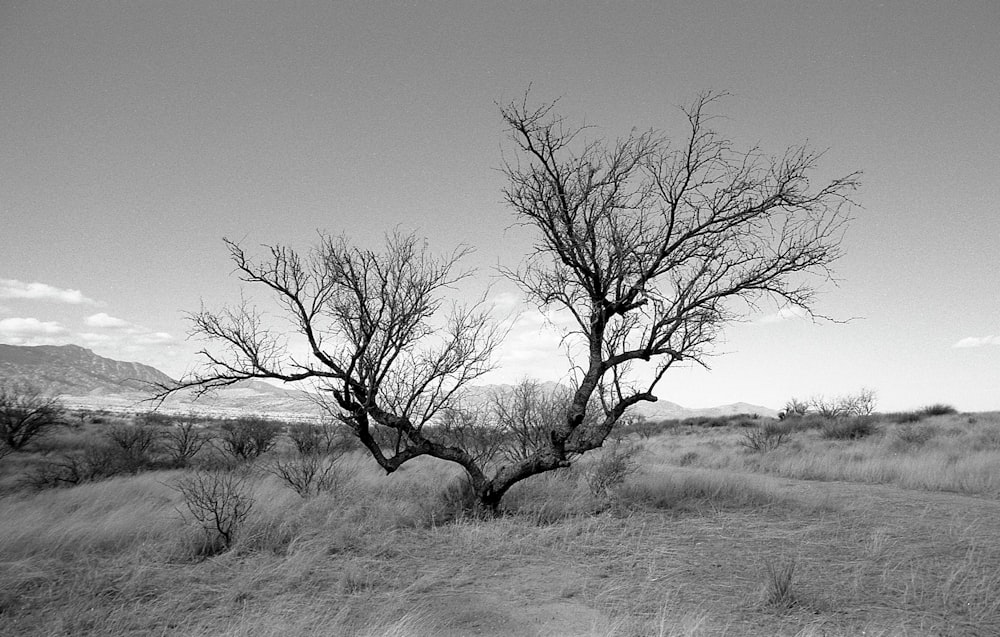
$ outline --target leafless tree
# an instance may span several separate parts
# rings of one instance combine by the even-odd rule
[[[319,246],[303,257],[288,247],[273,246],[263,260],[255,263],[238,244],[226,241],[242,280],[271,290],[308,346],[308,360],[298,359],[264,321],[266,316],[248,304],[194,314],[195,331],[222,349],[206,347],[207,369],[163,393],[190,386],[205,391],[251,378],[318,382],[327,411],[347,425],[380,466],[389,473],[415,457],[428,455],[462,465],[480,504],[495,509],[511,486],[527,477],[569,465],[577,455],[601,446],[625,412],[640,401],[656,401],[652,391],[669,367],[682,360],[701,363],[722,328],[767,296],[811,312],[814,288],[803,274],[826,276],[839,251],[848,195],[857,183],[853,174],[813,189],[807,179],[819,156],[802,146],[770,161],[756,149],[740,152],[710,129],[707,110],[716,98],[705,94],[687,109],[688,134],[677,146],[655,133],[634,134],[616,142],[582,140],[587,129],[570,127],[554,113],[554,106],[529,107],[526,99],[500,108],[517,155],[504,164],[508,185],[503,193],[518,222],[538,231],[536,247],[519,270],[507,272],[536,304],[568,311],[577,324],[564,341],[586,353],[576,364],[579,373],[557,421],[494,469],[485,469],[478,454],[451,441],[435,423],[453,409],[464,388],[487,372],[501,335],[480,304],[444,311],[444,293],[469,275],[456,269],[464,250],[435,259],[415,237],[391,234],[382,252],[361,249],[340,238],[322,237]],[[640,385],[630,376],[633,366],[652,364],[651,379]]]
[[[57,398],[28,383],[12,381],[0,382],[0,458],[11,452],[23,450],[29,443],[43,436],[54,428],[65,424],[65,411]]]
[[[192,418],[182,418],[176,420],[165,419],[162,437],[162,443],[173,464],[180,467],[187,466],[206,445],[211,442],[212,437],[204,427],[200,427]]]
[[[569,464],[572,456],[601,446],[625,411],[641,401],[656,401],[653,390],[670,367],[685,360],[701,365],[725,325],[748,315],[761,300],[769,298],[812,314],[816,275],[822,280],[831,277],[830,265],[839,257],[852,192],[857,187],[857,173],[814,187],[808,181],[820,155],[801,145],[770,159],[754,147],[743,152],[713,130],[709,111],[720,96],[704,93],[684,110],[688,125],[687,136],[675,143],[655,132],[635,133],[617,141],[587,140],[590,128],[571,126],[554,112],[554,104],[530,107],[526,96],[501,108],[516,150],[503,166],[508,182],[504,195],[518,222],[537,232],[534,250],[520,268],[507,274],[542,308],[555,308],[571,315],[575,326],[564,337],[569,351],[585,352],[576,362],[577,381],[564,418],[551,432],[547,445],[530,456],[502,467],[492,481],[492,499],[522,478]],[[633,367],[649,364],[649,373],[641,385]],[[588,417],[596,398],[598,417]]]
[[[472,453],[433,435],[434,422],[454,406],[463,388],[491,369],[491,355],[502,339],[502,331],[490,318],[482,302],[466,306],[446,303],[445,293],[470,275],[457,267],[467,250],[459,250],[443,258],[434,257],[416,236],[395,233],[388,236],[381,253],[352,245],[344,238],[323,236],[318,246],[305,256],[285,246],[272,246],[263,261],[253,261],[238,244],[226,241],[242,281],[268,288],[309,347],[307,360],[292,355],[284,339],[265,324],[262,313],[247,303],[213,312],[205,309],[192,316],[195,334],[207,339],[209,345],[201,352],[207,361],[205,368],[174,386],[162,387],[159,398],[188,387],[203,392],[251,378],[315,382],[320,392],[319,403],[334,419],[346,424],[379,465],[390,473],[409,460],[425,454],[460,464],[480,491],[489,482]]]
[[[545,388],[536,380],[525,378],[508,391],[495,391],[490,397],[489,422],[505,437],[501,452],[508,462],[519,462],[531,457],[539,450],[545,448],[548,443],[550,433],[565,413],[568,403],[568,390],[564,387]]]

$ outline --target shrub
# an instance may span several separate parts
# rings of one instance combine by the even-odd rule
[[[817,396],[812,398],[809,403],[816,413],[825,418],[832,419],[847,416],[869,416],[874,413],[877,402],[877,395],[873,389],[863,388],[857,392],[835,398],[827,398],[823,396]]]
[[[785,405],[783,409],[779,414],[779,419],[792,418],[800,418],[805,416],[809,411],[809,401],[801,401],[794,397],[792,397]]]
[[[888,414],[884,417],[889,421],[900,424],[907,424],[919,422],[924,419],[925,415],[922,411],[918,412],[903,412]]]
[[[616,442],[608,446],[603,454],[589,467],[584,476],[591,493],[596,496],[610,497],[612,490],[624,483],[626,479],[638,469],[638,464],[635,458],[639,451],[639,447]]]
[[[772,422],[767,422],[763,426],[746,429],[738,443],[742,446],[752,451],[761,452],[770,451],[776,449],[789,440],[790,436],[790,431],[788,427],[780,423]]]
[[[107,439],[120,455],[120,463],[124,470],[133,474],[153,465],[153,453],[160,436],[160,428],[140,418],[135,424],[116,424],[106,430],[104,434]]]
[[[958,412],[953,406],[945,404],[935,404],[924,407],[921,411],[925,416],[935,416],[954,415],[958,413]]]
[[[88,442],[80,450],[48,459],[26,475],[23,481],[26,486],[38,489],[72,486],[80,484],[109,478],[129,471],[120,449],[106,442]]]
[[[688,466],[694,463],[699,457],[697,452],[693,451],[688,451],[681,456],[678,461],[678,466]]]
[[[932,426],[925,425],[916,427],[906,427],[897,429],[896,434],[897,439],[903,443],[909,445],[917,446],[922,445],[930,440],[937,435],[937,429]]]
[[[34,440],[45,435],[55,428],[65,423],[65,410],[54,396],[49,395],[33,385],[17,382],[1,382],[0,387],[0,457],[9,453],[22,450]]]
[[[305,453],[297,452],[292,458],[274,458],[266,469],[303,498],[307,498],[323,492],[334,491],[340,481],[340,476],[336,468],[337,458],[327,454],[313,451]]]
[[[860,439],[874,434],[877,430],[874,419],[869,416],[856,416],[854,417],[843,417],[831,419],[824,423],[821,429],[822,436],[827,439],[848,440]]]
[[[186,419],[177,422],[169,421],[162,433],[162,446],[175,467],[187,467],[197,454],[212,440],[212,436],[204,428],[200,427],[191,419]]]
[[[171,487],[183,497],[186,509],[191,518],[204,532],[205,541],[200,550],[206,555],[221,552],[231,547],[240,528],[254,506],[254,500],[251,494],[248,472],[242,471],[230,471],[226,470],[204,471],[199,470],[186,475],[175,482]]]
[[[222,430],[221,441],[223,451],[235,459],[240,460],[252,460],[262,455],[275,446],[282,425],[253,415],[232,420],[224,421],[221,426]]]

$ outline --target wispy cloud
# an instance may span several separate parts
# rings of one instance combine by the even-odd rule
[[[145,345],[150,344],[162,344],[172,342],[174,339],[171,334],[164,332],[150,332],[146,331],[141,333],[136,334],[133,340],[137,343]]]
[[[55,321],[41,321],[35,318],[30,317],[26,318],[12,317],[13,318],[0,319],[0,334],[8,336],[16,336],[52,335],[65,334],[68,330]]]
[[[755,323],[760,324],[771,324],[791,320],[808,318],[808,312],[800,307],[793,306],[782,308],[775,313],[766,315],[756,320]]]
[[[113,329],[128,328],[133,325],[124,319],[111,316],[102,312],[86,317],[83,322],[88,326],[98,328],[111,328]]]
[[[88,298],[79,290],[58,288],[47,284],[36,282],[29,283],[11,279],[0,279],[0,298],[11,299],[45,300],[73,304],[97,304],[94,300]]]
[[[977,337],[967,337],[960,340],[951,347],[955,348],[970,348],[994,345],[1000,345],[1000,336],[996,335],[987,335],[989,336]]]
[[[70,341],[68,330],[57,322],[53,321],[42,321],[32,317],[13,317],[0,320],[0,340],[6,343],[16,345],[48,345],[63,344]]]

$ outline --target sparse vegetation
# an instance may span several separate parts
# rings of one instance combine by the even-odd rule
[[[278,477],[259,470],[276,458],[296,458],[293,427],[265,457],[241,464],[239,473],[190,468],[124,474],[67,488],[0,495],[0,599],[5,629],[16,635],[74,634],[89,637],[140,634],[236,635],[265,634],[480,634],[496,636],[556,631],[612,637],[650,634],[772,636],[809,634],[817,626],[827,635],[882,634],[996,634],[1000,629],[1000,477],[996,476],[1000,444],[987,444],[1000,428],[1000,415],[978,414],[974,423],[964,416],[934,416],[916,426],[875,415],[876,431],[861,439],[825,439],[822,428],[782,422],[795,432],[789,441],[769,453],[747,453],[741,442],[747,432],[775,421],[734,418],[718,426],[674,425],[648,437],[633,434],[568,468],[523,481],[510,491],[501,517],[469,515],[477,497],[463,473],[425,458],[390,476],[373,470],[356,451],[342,451],[338,467],[351,486],[301,498]],[[624,481],[595,494],[590,481],[604,456],[642,461]],[[124,419],[105,415],[106,423],[61,431],[45,443],[58,450],[101,439],[102,431]],[[192,486],[193,502],[206,502],[199,522],[178,484]],[[40,450],[16,455],[17,463],[45,459]]]

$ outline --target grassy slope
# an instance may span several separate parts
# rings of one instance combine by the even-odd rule
[[[537,478],[509,495],[511,514],[499,520],[451,519],[454,510],[440,492],[455,474],[434,462],[423,462],[385,478],[360,459],[348,459],[339,491],[304,501],[272,478],[260,477],[254,487],[257,504],[233,551],[203,561],[194,557],[195,532],[180,519],[180,497],[168,486],[180,473],[160,472],[38,493],[13,493],[0,500],[0,633],[15,635],[467,635],[1000,635],[1000,510],[995,485],[978,467],[996,460],[989,445],[981,446],[1000,426],[996,415],[970,423],[965,415],[928,421],[939,433],[918,445],[900,445],[893,425],[867,441],[824,441],[815,430],[796,432],[788,446],[765,454],[748,453],[739,446],[739,428],[676,430],[643,442],[643,468],[608,502],[592,497],[579,471]],[[794,563],[790,600],[773,600],[772,574]],[[865,467],[895,458],[894,471],[875,472]],[[800,481],[800,477],[847,480],[843,482]],[[941,492],[960,490],[978,497]]]

